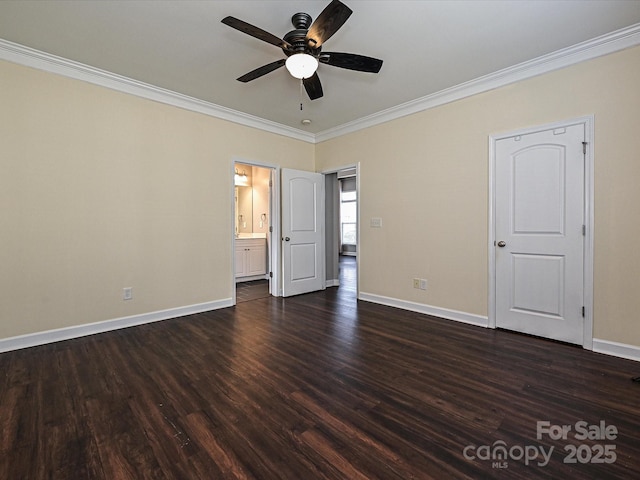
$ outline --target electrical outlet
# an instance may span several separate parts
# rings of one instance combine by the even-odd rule
[[[123,300],[131,300],[132,298],[132,287],[125,287],[123,290]]]
[[[422,290],[426,290],[427,288],[427,281],[426,279],[414,278],[413,281],[413,288]]]

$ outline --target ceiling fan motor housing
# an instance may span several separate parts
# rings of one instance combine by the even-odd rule
[[[306,35],[312,22],[312,18],[308,13],[299,12],[292,16],[291,21],[295,29],[287,33],[282,39],[294,47],[291,49],[283,49],[283,52],[288,56],[298,53],[308,53],[316,56],[320,51],[322,47],[313,48],[313,40],[310,40],[311,45],[307,43]]]
[[[308,30],[311,24],[312,18],[309,14],[301,12],[292,15],[291,21],[295,29]]]

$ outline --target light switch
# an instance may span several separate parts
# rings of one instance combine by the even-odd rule
[[[370,226],[373,228],[381,228],[382,226],[382,218],[378,217],[372,217],[370,220]]]

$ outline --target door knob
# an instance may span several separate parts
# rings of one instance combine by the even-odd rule
[[[498,247],[502,247],[501,248],[506,246],[506,242],[504,241],[499,241],[497,244]]]
[[[286,241],[290,241],[290,237],[285,237],[284,240]]]

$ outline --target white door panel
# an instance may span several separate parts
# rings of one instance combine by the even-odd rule
[[[513,297],[511,302],[513,311],[519,311],[525,313],[561,317],[564,310],[563,305],[564,293],[564,256],[520,254],[512,254],[512,264],[513,280],[512,289]],[[540,278],[545,278],[545,282],[538,282]]]
[[[562,234],[564,230],[564,158],[566,153],[564,147],[557,145],[548,145],[539,147],[527,148],[513,154],[513,201],[513,234]]]
[[[317,251],[316,244],[313,243],[309,244],[297,244],[291,245],[291,282],[316,278],[319,274],[315,260],[317,256]]]
[[[583,144],[585,136],[583,124],[496,140],[495,159],[495,175],[496,301],[496,326],[531,334],[568,342],[582,344],[583,332],[584,239],[583,235],[584,213],[584,163]]]
[[[282,221],[283,255],[283,296],[289,296],[324,289],[325,285],[324,272],[324,179],[323,175],[310,172],[282,169]]]
[[[317,208],[316,201],[318,197],[318,186],[313,178],[299,177],[289,179],[288,185],[290,188],[289,197],[291,201],[289,209],[291,218],[291,231],[312,233],[316,231],[317,225]]]

